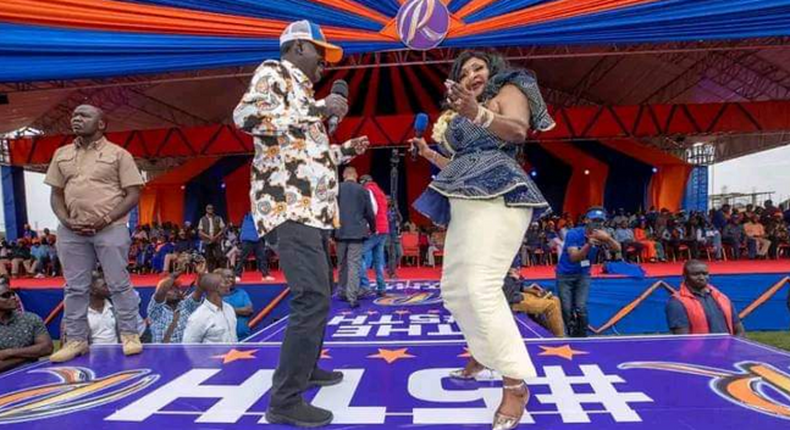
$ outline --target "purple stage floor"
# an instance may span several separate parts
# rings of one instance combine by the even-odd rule
[[[462,340],[463,336],[450,314],[443,306],[439,297],[438,282],[431,282],[408,284],[391,284],[386,297],[360,301],[360,308],[350,309],[348,304],[334,298],[331,309],[325,337],[326,341],[396,341],[415,340]],[[243,342],[282,342],[288,319],[284,318],[251,335]],[[516,321],[523,338],[541,338],[552,337],[551,333],[524,314],[516,314]]]
[[[528,382],[533,394],[520,428],[550,429],[629,430],[767,430],[790,429],[790,354],[730,336],[611,337],[577,340],[544,338],[547,333],[528,319],[519,317],[519,324],[539,375]],[[0,429],[19,430],[109,429],[126,430],[226,430],[286,427],[267,424],[264,417],[284,324],[283,320],[254,334],[246,343],[231,345],[147,345],[143,355],[124,358],[119,346],[94,346],[90,354],[63,365],[41,362],[0,375]],[[320,366],[344,371],[345,380],[337,386],[310,389],[305,398],[334,412],[334,429],[375,429],[425,428],[434,429],[487,429],[500,399],[501,379],[489,373],[473,382],[448,379],[448,372],[463,365],[468,353],[453,321],[430,291],[408,291],[349,312],[347,305],[335,302]]]
[[[790,355],[733,337],[704,337],[606,338],[572,341],[557,339],[533,339],[525,341],[538,367],[539,377],[528,381],[533,393],[521,428],[700,430],[785,429],[790,425]],[[123,359],[119,346],[95,346],[89,355],[62,367],[43,362],[0,376],[0,424],[11,430],[98,429],[225,429],[282,428],[265,424],[263,417],[279,350],[278,343],[252,343],[239,345],[152,345],[141,356]],[[309,390],[308,399],[335,412],[335,428],[382,429],[423,427],[439,429],[486,428],[499,399],[501,381],[490,379],[460,383],[446,377],[450,370],[464,364],[464,344],[460,341],[422,341],[348,342],[326,342],[321,366],[344,370],[346,380],[338,386]]]

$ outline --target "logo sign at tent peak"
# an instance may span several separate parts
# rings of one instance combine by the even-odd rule
[[[402,4],[396,19],[398,35],[403,43],[411,49],[420,50],[428,50],[436,47],[444,40],[448,32],[450,20],[450,14],[442,0],[409,0]]]

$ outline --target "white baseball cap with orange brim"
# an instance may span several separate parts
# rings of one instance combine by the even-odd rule
[[[343,58],[343,50],[341,47],[328,43],[320,27],[316,24],[308,20],[300,20],[289,24],[280,36],[280,46],[289,41],[300,40],[305,40],[323,48],[325,52],[325,60],[331,63],[337,63]]]

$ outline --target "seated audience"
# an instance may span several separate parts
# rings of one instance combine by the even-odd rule
[[[89,330],[89,344],[112,344],[119,343],[120,339],[116,319],[114,308],[110,300],[111,294],[103,275],[98,272],[94,272],[91,286],[89,294],[88,318]],[[60,341],[64,342],[65,336],[62,336]]]
[[[627,258],[627,250],[632,247],[636,255],[640,255],[646,246],[636,241],[633,230],[628,227],[628,221],[621,221],[618,225],[617,229],[614,231],[613,238],[620,243],[623,256]]]
[[[713,226],[713,224],[705,220],[702,220],[704,227],[698,230],[697,236],[697,240],[703,248],[712,248],[714,253],[714,258],[717,260],[722,260],[723,256],[722,236],[720,231]]]
[[[505,279],[503,289],[505,296],[514,312],[520,312],[540,317],[537,321],[557,337],[565,337],[565,328],[562,316],[560,299],[551,293],[536,286],[526,286],[525,281],[521,276],[520,271],[521,261],[517,258]]]
[[[53,344],[50,336],[41,318],[35,314],[19,310],[19,302],[15,291],[10,288],[10,284],[7,277],[0,277],[0,372],[5,371],[26,363],[36,361],[51,354],[53,350]]]
[[[184,271],[186,268],[178,266],[194,251],[194,241],[189,239],[185,230],[181,229],[178,233],[174,246],[171,252],[165,256],[163,268],[165,273],[169,273],[173,271]]]
[[[214,273],[210,273],[200,277],[197,283],[198,288],[204,292],[205,298],[203,302],[189,318],[184,332],[183,343],[234,343],[238,342],[237,331],[237,320],[234,308],[223,301],[223,296],[229,293],[230,284],[225,281],[221,275]]]
[[[32,256],[29,248],[25,239],[18,239],[15,246],[12,248],[11,259],[12,264],[11,267],[12,277],[16,278],[19,277],[20,266],[24,269],[26,274],[31,275],[33,274],[33,265],[36,261]]]
[[[779,258],[779,250],[781,246],[790,244],[790,234],[788,231],[788,227],[783,220],[783,216],[781,212],[775,212],[774,215],[769,218],[766,227],[766,234],[771,242],[771,246],[769,250],[769,255],[774,258]]]
[[[435,257],[435,253],[443,251],[444,245],[445,235],[445,231],[437,230],[428,235],[429,245],[427,252],[427,266],[431,267],[435,267],[436,263]]]
[[[196,287],[192,294],[187,296],[182,288],[179,280],[180,272],[174,272],[159,281],[155,292],[148,305],[148,316],[153,343],[181,343],[188,320],[202,303],[203,291]]]
[[[38,235],[36,231],[32,230],[31,226],[28,224],[24,224],[22,238],[29,242],[33,240],[38,238]]]
[[[30,272],[35,274],[35,278],[39,279],[46,277],[45,272],[50,261],[50,247],[46,238],[43,238],[39,241],[38,239],[34,239],[30,250],[31,256],[34,260],[34,262],[30,267]]]
[[[740,221],[740,216],[737,214],[732,214],[722,233],[722,244],[732,248],[733,259],[736,260],[740,259],[741,247],[745,242],[744,228]]]
[[[236,330],[238,339],[242,340],[250,336],[250,332],[249,321],[254,311],[252,302],[247,292],[243,289],[238,287],[236,284],[234,271],[230,269],[218,269],[214,272],[223,276],[224,281],[227,285],[228,293],[223,296],[223,301],[233,307],[237,318],[237,325]]]
[[[13,249],[12,245],[4,239],[0,243],[0,277],[5,278],[9,276],[10,270],[12,263],[11,261]]]
[[[148,231],[147,233],[148,228],[149,227],[145,226],[138,225],[135,229],[135,231],[132,236],[132,239],[140,241],[144,240],[148,240],[149,238]]]
[[[740,336],[745,335],[745,330],[734,307],[727,296],[709,284],[709,270],[706,264],[697,260],[689,260],[684,266],[683,275],[684,279],[679,291],[673,295],[667,304],[666,311],[668,325],[673,334],[698,334],[727,333]]]
[[[528,262],[531,264],[544,264],[547,256],[550,251],[550,248],[547,242],[538,222],[532,222],[525,235],[522,248],[521,261],[524,262]]]
[[[153,271],[157,273],[163,273],[165,268],[164,265],[166,256],[173,253],[175,248],[174,242],[168,238],[164,231],[162,235],[157,241],[151,263]]]
[[[646,220],[642,220],[639,224],[638,227],[633,230],[634,239],[645,248],[642,253],[643,260],[653,262],[657,261],[665,262],[666,260],[664,254],[663,247],[660,242],[653,240],[652,232],[648,226]]]
[[[743,226],[744,233],[746,237],[747,249],[748,249],[749,259],[755,259],[756,257],[765,258],[767,255],[771,245],[771,241],[766,238],[766,234],[764,226],[759,220],[758,215],[754,214],[751,217],[747,218],[747,222]]]

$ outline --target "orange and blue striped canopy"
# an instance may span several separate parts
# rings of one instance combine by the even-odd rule
[[[309,19],[320,25],[329,41],[342,45],[348,55],[406,48],[400,36],[397,20],[399,11],[409,5],[422,11],[445,7],[450,21],[438,47],[484,47],[654,42],[733,39],[790,35],[790,0],[346,0],[3,0],[0,4],[0,74],[1,82],[106,77],[134,74],[180,71],[253,64],[279,55],[279,35],[289,22],[300,19]]]

